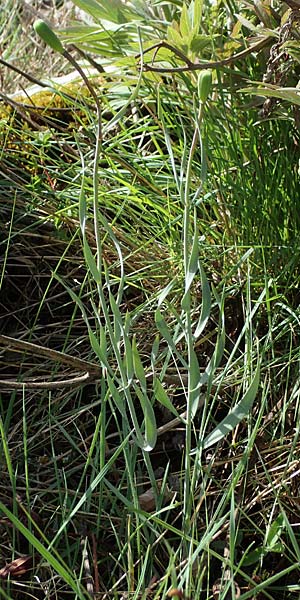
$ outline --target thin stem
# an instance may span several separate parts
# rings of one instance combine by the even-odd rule
[[[71,63],[81,76],[95,102],[97,118],[96,138],[95,153],[93,165],[93,205],[94,227],[97,252],[97,257],[96,261],[100,276],[101,278],[102,266],[102,247],[100,231],[99,202],[99,181],[98,174],[99,162],[102,146],[102,118],[101,107],[98,96],[85,73],[81,67],[69,52],[66,49],[63,54],[66,59]]]
[[[194,343],[192,331],[191,314],[191,295],[189,289],[185,294],[186,338],[188,349],[188,362],[189,366],[188,377],[187,407],[186,416],[186,431],[185,454],[185,484],[183,514],[183,530],[185,534],[188,534],[190,527],[191,484],[190,480],[191,462],[191,439],[192,417],[192,374],[191,369],[192,359],[192,355],[194,351]],[[186,171],[186,179],[184,193],[184,238],[183,242],[185,282],[187,280],[189,268],[189,263],[191,243],[191,222],[190,213],[191,205],[190,198],[191,176],[193,159],[195,151],[200,135],[200,126],[203,118],[204,110],[204,104],[200,102],[200,106],[195,129],[189,154]]]

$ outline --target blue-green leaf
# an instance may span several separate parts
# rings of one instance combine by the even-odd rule
[[[200,391],[201,383],[201,379],[199,365],[197,356],[194,350],[195,349],[191,349],[189,358],[190,362],[189,367],[189,389],[191,409],[191,419],[194,418],[198,408],[199,402]]]
[[[134,336],[132,343],[132,352],[134,371],[144,393],[145,395],[147,387],[145,373],[144,369],[138,350],[136,342],[136,338]]]
[[[113,379],[108,375],[107,376],[107,380],[109,388],[113,401],[116,405],[121,414],[124,418],[126,420],[127,418],[125,404],[124,398],[122,398],[119,392],[114,383]]]
[[[145,441],[142,447],[147,452],[151,451],[155,446],[157,439],[157,429],[155,416],[153,408],[151,403],[146,393],[142,392],[137,385],[134,385],[135,392],[139,399],[143,412],[144,416],[145,430]]]
[[[185,275],[185,292],[181,304],[183,310],[188,310],[189,306],[189,295],[191,286],[195,276],[198,270],[199,246],[198,237],[198,230],[197,226],[195,226],[192,245],[191,254],[188,263],[187,272]]]
[[[260,379],[260,372],[259,363],[258,363],[254,377],[247,391],[241,400],[229,412],[226,416],[204,440],[203,443],[203,448],[208,448],[218,442],[229,434],[249,413],[251,409],[257,393]]]
[[[153,387],[154,391],[155,399],[161,403],[168,410],[176,417],[179,417],[179,413],[173,405],[167,394],[160,381],[156,376],[154,379],[154,383]]]
[[[91,345],[92,348],[98,358],[103,366],[108,369],[109,367],[107,359],[106,353],[104,353],[103,348],[99,343],[99,342],[96,336],[90,327],[88,327],[88,332]],[[102,338],[102,342],[103,344],[103,340]]]
[[[194,338],[198,339],[205,327],[209,318],[211,309],[211,298],[210,287],[207,280],[205,272],[202,266],[201,262],[199,262],[199,268],[201,279],[201,287],[202,297],[201,310],[199,318],[194,334]]]
[[[85,237],[84,236],[83,243],[84,255],[86,263],[89,269],[94,280],[97,284],[101,284],[101,275],[97,266],[96,262],[89,245]]]
[[[125,346],[124,360],[123,360],[127,375],[128,385],[130,384],[133,378],[134,373],[132,348],[130,339],[129,334],[131,323],[131,319],[129,313],[127,312],[125,317],[125,321],[123,335],[124,346]]]

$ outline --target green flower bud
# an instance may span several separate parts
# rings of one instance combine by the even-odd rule
[[[205,103],[211,90],[212,84],[212,71],[209,69],[205,70],[202,70],[199,75],[198,78],[198,92],[199,98],[201,103]]]
[[[61,54],[65,52],[62,44],[59,39],[50,27],[43,21],[44,20],[39,19],[35,21],[33,26],[36,32],[43,41],[47,44],[55,51]]]

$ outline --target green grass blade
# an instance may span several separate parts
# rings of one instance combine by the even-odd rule
[[[197,356],[193,348],[191,348],[190,351],[189,377],[189,390],[191,411],[190,414],[191,419],[193,420],[195,416],[198,409],[200,393],[201,382],[201,378],[198,360]]]
[[[173,405],[167,393],[159,379],[155,376],[153,384],[155,399],[159,402],[176,417],[178,418],[179,414],[175,407]]]
[[[132,354],[134,371],[137,378],[142,389],[144,394],[146,394],[147,386],[145,372],[140,356],[137,346],[135,337],[134,335],[132,342]]]
[[[142,449],[148,452],[152,450],[155,446],[157,438],[157,429],[155,416],[153,408],[147,394],[143,393],[135,383],[134,388],[136,394],[139,399],[142,410],[143,411],[145,427],[145,440],[143,444]]]
[[[112,399],[113,401],[116,405],[121,414],[126,421],[127,418],[125,406],[125,403],[114,383],[113,379],[108,374],[107,376],[107,380]]]
[[[203,448],[208,448],[227,436],[236,426],[239,423],[245,418],[251,409],[257,393],[260,380],[260,368],[258,363],[254,377],[247,391],[241,400],[234,407],[221,422],[203,441]]]
[[[188,310],[190,306],[190,292],[193,281],[198,270],[199,246],[199,240],[198,242],[199,235],[197,226],[195,226],[193,237],[192,244],[191,254],[188,262],[187,271],[185,275],[185,292],[181,304],[183,310]]]
[[[203,267],[200,261],[199,264],[199,268],[201,279],[201,287],[202,295],[201,310],[199,318],[194,334],[194,339],[199,338],[206,325],[210,315],[211,307],[211,298],[210,287]]]
[[[85,236],[84,235],[83,242],[84,256],[86,263],[87,267],[88,267],[95,282],[99,285],[101,285],[101,274],[97,266],[96,261],[93,255]]]
[[[10,521],[16,528],[28,541],[46,561],[50,564],[53,569],[67,584],[78,596],[79,600],[87,600],[87,595],[84,589],[81,589],[79,584],[74,577],[73,573],[69,571],[67,567],[59,561],[54,556],[33,534],[4,504],[0,500],[0,510]]]

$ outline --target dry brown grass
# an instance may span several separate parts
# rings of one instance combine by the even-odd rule
[[[2,57],[25,72],[39,79],[47,78],[66,74],[66,69],[69,70],[64,59],[40,41],[34,32],[33,27],[34,19],[41,18],[50,22],[53,27],[63,27],[76,18],[74,4],[68,1],[57,7],[54,0],[50,0],[46,3],[39,0],[32,2],[28,0],[7,0],[2,8],[3,14],[3,24],[0,30],[0,45],[4,50]],[[28,80],[12,71],[2,68],[1,73],[1,88],[6,93],[12,93],[28,85]]]

